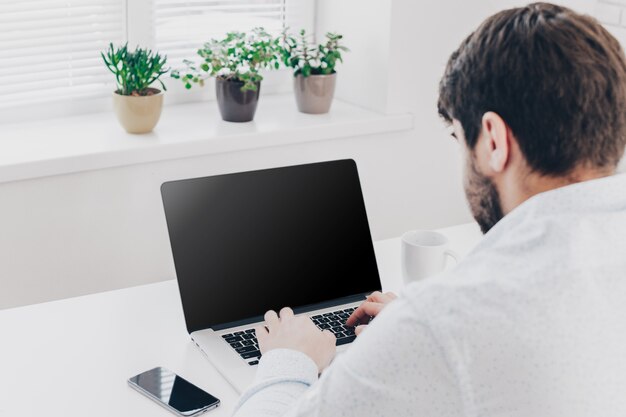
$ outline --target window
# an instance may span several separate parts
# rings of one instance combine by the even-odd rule
[[[100,53],[109,43],[120,44],[128,41],[130,46],[140,45],[158,50],[167,55],[170,66],[179,66],[185,58],[193,59],[196,51],[203,42],[232,30],[244,31],[260,25],[276,35],[285,27],[314,29],[314,0],[33,0],[1,0],[0,5],[0,109],[7,115],[6,109],[28,106],[29,110],[53,101],[63,104],[68,113],[93,110],[99,107],[84,105],[99,99],[103,108],[114,87],[113,78],[101,62]],[[59,106],[52,108],[48,105],[43,112],[57,111]]]
[[[286,24],[285,17],[286,2],[282,0],[237,0],[215,1],[186,1],[156,0],[155,21],[155,44],[158,49],[167,52],[171,65],[178,66],[182,59],[193,57],[197,49],[205,42],[212,38],[216,38],[233,29],[244,31],[260,26],[264,27],[269,33],[278,34]]]
[[[96,96],[103,94],[103,87],[111,78],[101,63],[99,53],[110,41],[120,43],[125,37],[124,17],[125,7],[123,0],[41,0],[37,1],[21,0],[3,0],[0,5],[0,109],[34,103]]]

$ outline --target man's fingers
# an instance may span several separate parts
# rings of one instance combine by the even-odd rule
[[[259,326],[255,328],[255,332],[256,336],[260,343],[261,342],[262,342],[269,333],[268,332],[267,328],[264,326]]]
[[[374,301],[378,302],[378,301],[383,294],[379,291],[375,291],[366,297],[367,302],[368,301]]]
[[[334,334],[329,330],[323,330],[322,333],[328,338],[333,340],[333,342],[335,342],[336,338]]]
[[[277,314],[274,310],[270,310],[265,313],[264,318],[266,322],[266,324],[270,331],[279,323],[279,319]]]
[[[366,300],[369,301],[381,303],[388,303],[392,301],[398,297],[392,292],[381,293],[380,291],[375,291],[368,296]]]
[[[261,336],[261,337],[268,334],[268,330],[264,325],[260,325],[260,326],[255,327],[255,333],[257,337]]]
[[[369,322],[369,317],[374,317],[389,303],[398,297],[394,293],[390,292],[382,293],[379,291],[375,291],[368,296],[365,302],[360,305],[351,315],[345,323],[349,326],[354,326],[359,323],[363,323],[367,319]]]
[[[294,313],[292,309],[288,307],[285,307],[280,310],[279,315],[280,319],[291,317],[294,317]]]
[[[366,301],[359,306],[352,314],[347,320],[346,323],[349,326],[356,326],[357,322],[361,323],[365,321],[365,319],[369,320],[369,317],[374,317],[384,308],[385,304],[382,303]]]
[[[368,326],[366,325],[360,325],[355,328],[355,335],[358,336],[359,336],[362,331]]]

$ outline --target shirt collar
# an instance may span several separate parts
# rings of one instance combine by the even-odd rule
[[[576,213],[626,210],[626,174],[615,174],[606,177],[575,183],[537,194],[527,200],[515,208],[502,219],[488,232],[486,236],[496,234],[499,229],[507,229],[529,216],[535,217],[566,213]]]

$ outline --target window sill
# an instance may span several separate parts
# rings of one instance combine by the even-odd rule
[[[262,96],[254,122],[240,124],[221,121],[216,102],[205,102],[164,107],[161,119],[154,132],[143,135],[131,135],[123,131],[112,112],[34,122],[26,124],[3,125],[0,140],[0,183],[70,173],[158,161],[292,144],[406,130],[413,128],[413,116],[409,114],[384,115],[336,100],[330,113],[323,115],[306,115],[298,112],[292,94]]]

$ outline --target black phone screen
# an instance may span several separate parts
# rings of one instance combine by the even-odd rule
[[[191,416],[200,411],[219,403],[218,399],[172,372],[162,367],[158,367],[130,378],[129,382],[135,385],[158,401],[174,409],[183,415]]]

